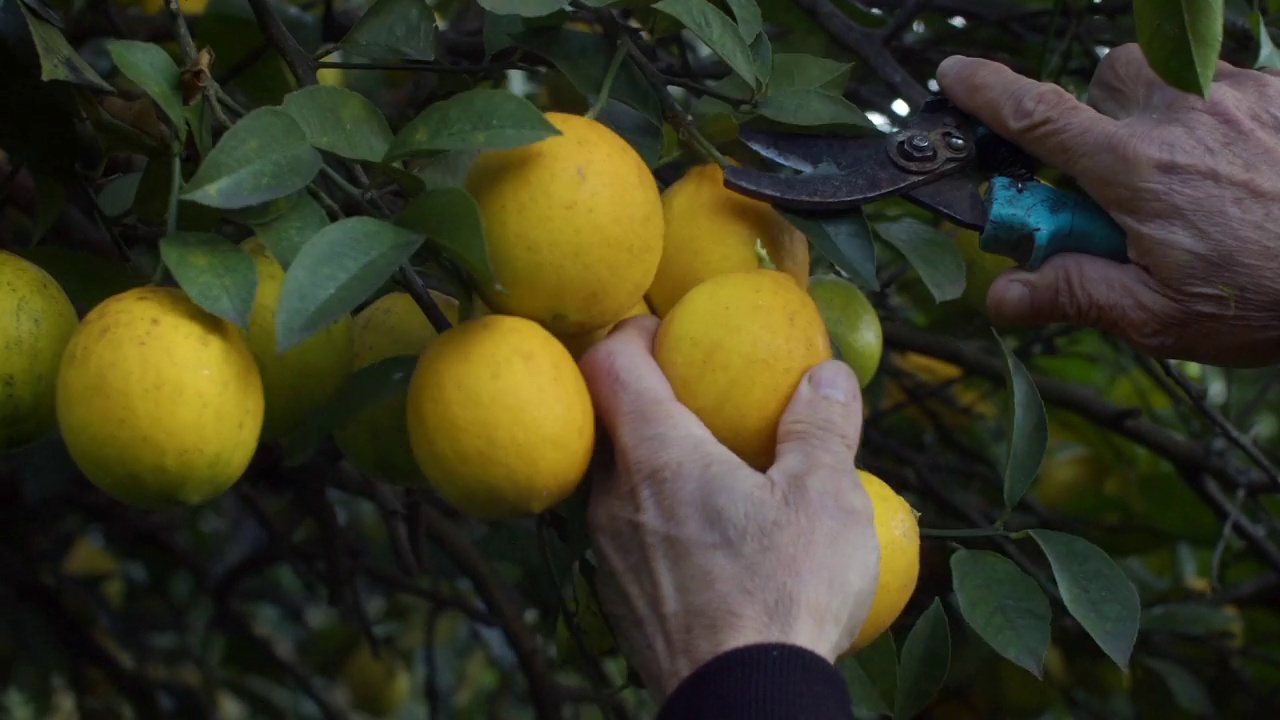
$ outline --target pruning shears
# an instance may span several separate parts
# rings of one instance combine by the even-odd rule
[[[871,138],[789,133],[743,129],[740,138],[759,155],[799,173],[785,174],[735,166],[724,169],[726,188],[796,213],[848,211],[875,200],[899,196],[942,216],[956,225],[980,232],[979,246],[983,251],[1010,258],[1032,271],[1056,254],[1067,252],[1086,254],[1128,263],[1125,231],[1088,196],[1055,188],[1036,179],[1039,161],[963,112],[942,96],[933,96],[896,131]]]

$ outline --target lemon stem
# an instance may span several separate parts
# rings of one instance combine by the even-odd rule
[[[597,99],[585,114],[587,118],[595,119],[604,108],[610,97],[612,86],[622,63],[627,53],[625,46],[620,43],[605,74]]]
[[[764,269],[777,270],[777,266],[771,259],[761,240],[757,238],[755,245],[755,251],[759,260],[759,266]]]

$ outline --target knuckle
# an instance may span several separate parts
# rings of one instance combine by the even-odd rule
[[[1055,121],[1060,115],[1065,103],[1075,100],[1066,90],[1054,85],[1040,83],[1020,86],[1009,94],[1004,103],[1003,114],[1010,130],[1015,136],[1038,134]]]

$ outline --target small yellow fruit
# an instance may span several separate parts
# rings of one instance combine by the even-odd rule
[[[55,393],[58,370],[63,352],[79,322],[76,310],[61,286],[44,270],[30,261],[8,252],[0,251],[0,450],[29,443],[55,430]]]
[[[591,347],[608,336],[619,323],[629,318],[638,316],[651,314],[649,307],[642,299],[625,315],[616,322],[598,330],[578,335],[560,336],[561,341],[576,359],[580,359]]]
[[[707,164],[693,168],[663,192],[662,199],[665,230],[661,262],[646,296],[659,317],[664,317],[686,292],[716,275],[755,269],[762,266],[756,243],[761,244],[775,268],[794,277],[802,288],[806,285],[810,269],[809,248],[807,238],[768,204],[736,193],[724,187],[724,172],[718,164]]]
[[[266,412],[262,436],[264,440],[278,439],[295,430],[306,417],[329,401],[351,374],[354,349],[351,317],[346,315],[283,353],[276,352],[276,318],[286,273],[260,239],[254,236],[241,245],[255,260],[258,282],[248,330],[248,341],[259,366],[264,389]]]
[[[891,627],[903,611],[915,590],[918,581],[920,561],[920,538],[917,514],[906,501],[878,477],[860,469],[859,474],[874,506],[876,533],[880,548],[880,563],[878,583],[872,606],[865,622],[848,652],[855,652],[867,646]]]
[[[462,512],[485,520],[541,513],[570,495],[583,479],[593,450],[595,435],[594,411],[586,383],[573,357],[553,335],[532,320],[493,313],[464,323],[445,332],[422,354],[410,384],[407,415],[408,432],[416,461],[436,492]]]
[[[366,408],[334,433],[335,444],[358,469],[393,483],[420,487],[426,482],[414,458],[406,424],[407,390],[394,397],[388,397]],[[394,356],[419,356],[439,335],[412,297],[405,292],[392,292],[371,303],[357,315],[354,322],[355,352],[354,364],[357,371]],[[458,303],[453,298],[429,291],[451,323],[458,323]]]
[[[551,112],[544,115],[562,134],[522,147],[481,153],[471,168],[466,183],[482,213],[494,283],[479,289],[484,301],[494,312],[534,319],[556,334],[575,335],[602,328],[621,319],[650,285],[662,254],[663,210],[657,183],[642,158],[628,143],[602,123],[580,116]]]
[[[90,311],[69,341],[60,369],[56,399],[58,424],[70,456],[86,477],[103,491],[128,504],[150,509],[196,505],[218,496],[234,484],[246,470],[258,444],[264,413],[264,399],[259,369],[240,329],[198,307],[178,288],[140,287],[112,296]]]
[[[809,292],[817,304],[842,360],[849,364],[859,379],[861,386],[865,388],[876,375],[883,351],[883,332],[879,317],[871,303],[858,287],[846,280],[834,275],[824,275],[810,279]]]
[[[85,534],[76,539],[62,560],[61,571],[67,577],[97,581],[99,589],[110,606],[117,609],[122,605],[126,588],[125,580],[118,561],[111,553]]]
[[[133,0],[124,4],[139,6],[146,14],[155,15],[166,11],[166,0]],[[208,0],[179,0],[179,7],[184,15],[200,15],[204,13],[208,4]]]
[[[387,717],[403,708],[408,701],[412,687],[411,673],[403,660],[393,655],[391,648],[384,643],[380,648],[380,653],[376,655],[367,641],[362,640],[353,651],[343,666],[343,681],[351,696],[353,704],[360,711],[376,717]]]
[[[779,421],[804,375],[815,366],[832,357],[828,334],[816,304],[792,277],[775,270],[754,270],[717,276],[690,290],[667,315],[655,337],[654,355],[680,401],[696,414],[719,441],[756,469],[764,471],[774,462]]]
[[[1016,266],[1016,262],[1003,256],[985,252],[980,247],[980,235],[977,231],[965,229],[949,223],[944,223],[943,229],[954,238],[956,245],[966,264],[966,284],[961,300],[972,310],[985,316],[987,312],[987,296],[990,288],[997,277],[1005,271]]]

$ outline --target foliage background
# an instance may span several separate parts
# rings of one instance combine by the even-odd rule
[[[61,281],[82,314],[107,295],[146,282],[177,282],[210,311],[241,323],[253,298],[254,268],[232,241],[258,233],[289,268],[294,291],[279,325],[293,342],[394,287],[406,287],[443,328],[426,286],[459,295],[487,271],[481,224],[460,180],[476,150],[546,136],[535,109],[596,110],[640,151],[664,185],[709,156],[758,161],[735,141],[740,125],[764,122],[855,134],[888,128],[927,97],[934,67],[953,52],[992,58],[1082,94],[1106,49],[1138,39],[1163,77],[1188,92],[1204,93],[1217,56],[1247,67],[1279,64],[1266,32],[1275,3],[1081,0],[729,0],[614,0],[379,0],[375,3],[224,0],[160,2],[1,0],[0,246],[35,260]],[[860,717],[1236,717],[1274,706],[1280,684],[1280,550],[1276,544],[1277,374],[1151,360],[1092,330],[989,328],[980,302],[992,264],[928,213],[893,199],[839,221],[795,218],[816,247],[815,272],[840,271],[865,288],[883,320],[887,352],[869,398],[861,462],[911,500],[926,530],[920,588],[892,633],[842,664]],[[402,362],[362,372],[297,435],[263,446],[249,473],[225,497],[185,512],[141,513],[106,498],[77,474],[56,436],[0,456],[0,717],[360,718],[342,669],[354,646],[370,641],[407,665],[413,686],[399,718],[649,717],[656,709],[618,656],[575,652],[589,622],[558,623],[591,580],[580,494],[550,514],[523,522],[477,523],[458,517],[429,492],[389,486],[345,464],[326,434],[367,396],[403,387]],[[87,575],[68,572],[64,559],[85,541],[114,557]]]

